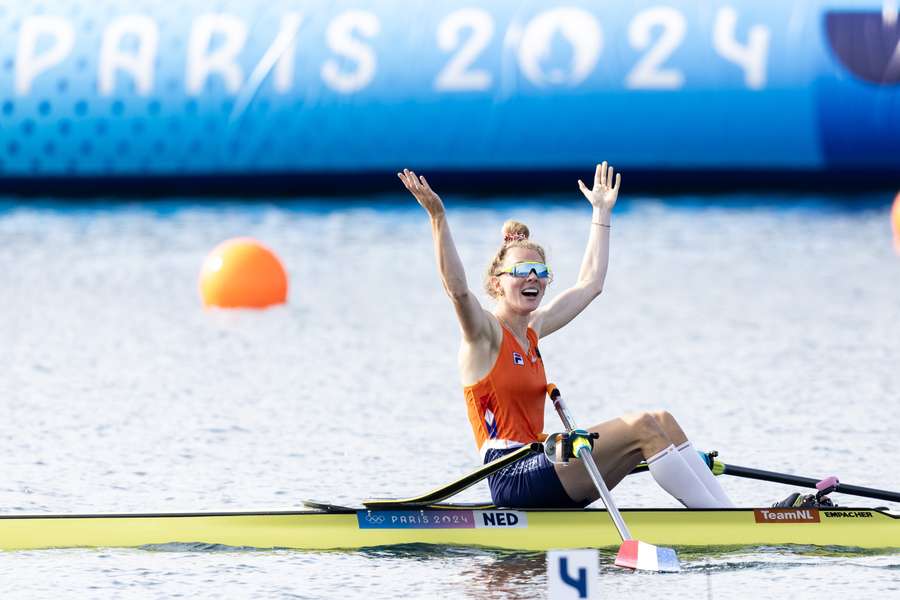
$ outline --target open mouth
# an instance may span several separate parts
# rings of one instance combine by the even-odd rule
[[[521,294],[525,296],[530,298],[537,297],[540,293],[538,288],[530,287],[522,289]]]

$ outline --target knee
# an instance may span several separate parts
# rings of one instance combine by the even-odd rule
[[[673,415],[667,411],[657,411],[652,413],[661,427],[672,443],[678,445],[687,440],[686,435]]]
[[[658,416],[661,413],[649,412],[642,412],[629,415],[629,422],[638,439],[645,440],[656,439],[665,435],[664,429]]]
[[[677,422],[673,415],[667,411],[663,410],[659,411],[655,411],[651,413],[660,425],[665,429],[671,425],[677,425]]]

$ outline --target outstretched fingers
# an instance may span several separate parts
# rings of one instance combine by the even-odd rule
[[[415,172],[405,168],[402,173],[398,173],[398,177],[402,180],[404,184],[420,205],[433,217],[443,214],[444,208],[443,204],[440,198],[431,188],[424,176],[418,176]]]
[[[593,206],[601,206],[612,207],[615,203],[621,181],[621,175],[615,172],[615,168],[606,161],[604,161],[596,166],[593,188],[589,188],[582,180],[578,179],[578,184],[579,188],[583,194]]]
[[[605,185],[606,179],[606,172],[607,162],[605,161],[602,163],[597,165],[595,172],[594,188],[598,188],[600,186]]]
[[[404,184],[411,193],[415,194],[419,189],[419,182],[414,172],[413,172],[408,169],[404,169],[402,173],[398,173],[398,177],[402,180]]]

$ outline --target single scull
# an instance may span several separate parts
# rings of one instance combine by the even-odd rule
[[[434,507],[382,510],[325,506],[319,510],[297,511],[99,515],[0,515],[0,549],[11,550],[77,547],[135,547],[174,543],[195,543],[254,548],[349,549],[407,544],[436,544],[541,551],[559,547],[617,547],[622,540],[605,510],[530,510],[478,509],[457,504]],[[789,544],[874,549],[900,549],[900,515],[877,508],[760,508],[703,510],[681,509],[620,509],[634,536],[653,544],[681,546],[749,546]]]
[[[481,467],[451,483],[411,499],[367,499],[361,507],[347,507],[306,501],[309,510],[132,514],[0,514],[0,551],[84,547],[150,547],[166,544],[192,544],[263,548],[288,548],[314,550],[349,549],[414,544],[430,544],[486,547],[539,552],[560,547],[616,548],[623,540],[616,523],[604,509],[562,510],[515,510],[484,504],[450,504],[443,501],[505,467],[536,452],[552,450],[535,442]],[[727,547],[773,545],[794,545],[870,549],[900,549],[900,514],[884,508],[819,506],[811,507],[711,509],[620,509],[620,518],[627,523],[632,536],[647,543],[684,547]],[[900,503],[900,493],[840,483],[835,476],[820,480],[720,463],[713,453],[707,456],[713,473],[817,488],[821,501],[832,491]],[[639,465],[634,472],[641,473],[647,468]]]

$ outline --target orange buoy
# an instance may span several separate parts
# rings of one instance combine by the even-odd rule
[[[264,308],[271,305],[285,303],[287,295],[287,277],[283,265],[274,252],[259,242],[251,238],[242,237],[228,240],[220,244],[209,253],[203,264],[199,280],[200,293],[205,306],[214,306],[226,308]]]

